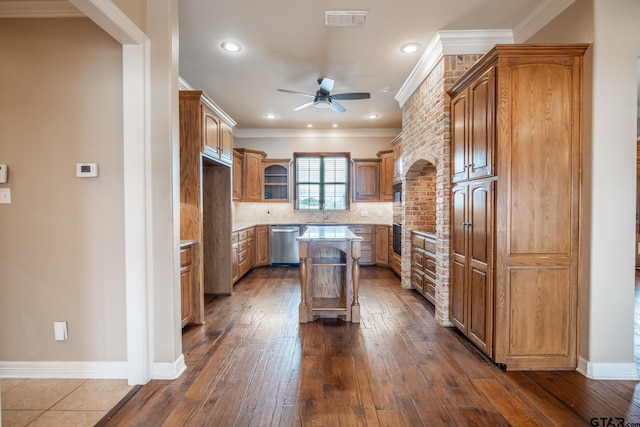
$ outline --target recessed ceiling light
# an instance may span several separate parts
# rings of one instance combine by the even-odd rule
[[[402,53],[408,54],[417,52],[420,48],[420,44],[416,43],[408,43],[404,45],[400,48],[400,49]]]
[[[308,129],[309,128],[312,128],[314,126],[311,124],[307,124]]]
[[[333,129],[334,128],[337,128],[338,126],[338,124],[332,124]]]
[[[372,113],[365,116],[369,119],[375,119],[379,117],[379,115],[375,113]]]
[[[268,113],[263,116],[267,119],[275,119],[277,117],[276,114],[272,113]]]
[[[222,49],[228,52],[233,53],[239,52],[241,50],[241,46],[237,43],[232,41],[226,41],[221,44]]]

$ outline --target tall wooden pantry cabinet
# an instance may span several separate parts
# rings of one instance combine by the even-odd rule
[[[509,369],[575,369],[577,364],[578,278],[583,55],[589,45],[498,45],[484,56],[450,88],[452,131],[452,194],[450,320],[491,358]]]

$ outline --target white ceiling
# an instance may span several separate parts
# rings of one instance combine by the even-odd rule
[[[314,129],[330,129],[334,123],[341,129],[401,129],[401,110],[395,96],[438,31],[447,30],[512,29],[526,21],[534,12],[540,14],[541,6],[559,2],[532,0],[296,0],[247,1],[179,0],[179,71],[182,78],[194,89],[202,90],[223,110],[237,122],[237,129],[306,129],[308,124],[313,124]],[[340,114],[329,109],[307,108],[297,112],[292,109],[310,100],[302,96],[279,92],[284,89],[313,94],[318,89],[317,78],[326,76],[336,80],[332,94],[347,92],[370,92],[371,99],[339,101],[348,111]],[[324,13],[328,10],[365,10],[369,12],[366,24],[358,27],[324,27]],[[234,40],[242,44],[242,50],[235,54],[226,53],[219,47],[225,40]],[[419,42],[423,48],[409,56],[400,52],[400,46],[409,42]],[[272,121],[264,118],[265,113],[275,113],[278,117]],[[369,113],[377,113],[380,117],[374,121],[365,117]],[[566,8],[574,0],[561,2]]]
[[[191,88],[202,90],[237,123],[236,133],[255,134],[254,130],[264,131],[288,129],[303,130],[311,123],[314,129],[331,129],[334,123],[341,129],[364,129],[371,132],[401,129],[401,110],[396,96],[415,68],[426,56],[425,49],[440,31],[489,30],[512,30],[515,42],[523,42],[575,0],[269,0],[179,0],[179,74]],[[317,80],[320,76],[335,79],[333,94],[348,92],[370,92],[371,99],[339,101],[348,110],[341,114],[328,109],[309,107],[300,111],[292,110],[311,99],[299,95],[278,92],[282,89],[314,94],[318,87]],[[31,8],[48,10],[50,5],[69,4],[64,1],[14,1],[0,0],[0,16],[33,16]],[[356,27],[324,27],[324,14],[326,10],[349,11],[369,11],[366,24]],[[229,39],[242,44],[242,50],[235,54],[224,52],[219,45]],[[419,42],[423,48],[410,55],[400,53],[400,46],[409,42]],[[365,118],[368,113],[378,113],[380,118],[373,120]],[[276,120],[265,120],[265,113],[277,114]],[[640,84],[638,95],[640,116]]]

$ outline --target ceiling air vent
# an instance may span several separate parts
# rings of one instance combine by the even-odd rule
[[[335,27],[354,26],[365,24],[369,11],[325,11],[325,26]]]

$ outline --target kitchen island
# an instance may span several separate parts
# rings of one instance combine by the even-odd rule
[[[361,254],[361,238],[356,235],[346,226],[308,226],[302,236],[298,237],[300,262],[301,299],[299,307],[299,323],[306,323],[322,317],[340,318],[345,321],[356,323],[360,323],[360,306],[358,298],[359,274],[359,261]]]

